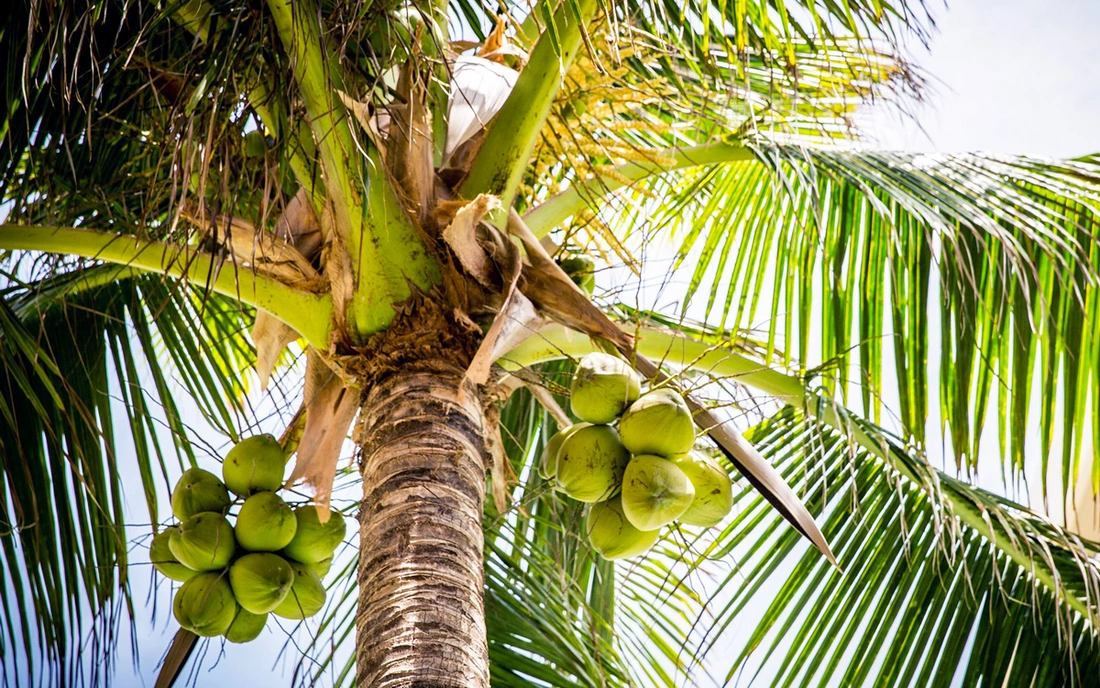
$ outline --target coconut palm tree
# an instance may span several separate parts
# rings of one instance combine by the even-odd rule
[[[383,686],[683,685],[745,681],[782,685],[1086,685],[1099,674],[1100,545],[1052,514],[1100,487],[1100,424],[1100,160],[891,153],[858,147],[850,118],[863,101],[919,96],[921,75],[897,55],[900,40],[924,40],[932,24],[921,3],[891,0],[685,2],[354,3],[337,0],[31,0],[0,18],[5,108],[0,125],[3,297],[0,301],[0,496],[5,517],[1,649],[6,682],[107,683],[124,619],[148,613],[129,585],[146,563],[147,537],[169,521],[157,506],[178,474],[265,423],[295,455],[293,481],[327,509],[335,481],[357,490],[358,556],[330,580],[330,603],[301,646],[294,681]],[[650,379],[688,392],[701,437],[738,482],[735,513],[717,529],[672,528],[649,554],[622,564],[598,559],[585,540],[581,506],[555,493],[533,468],[550,434],[570,421],[565,393],[576,358],[594,350],[618,352]],[[1005,486],[1037,464],[1036,511],[976,483],[981,456],[998,455]],[[197,639],[181,631],[161,673],[166,684],[176,680]],[[149,517],[136,525],[124,517],[142,499],[123,485],[136,474]],[[193,430],[192,405],[224,440]],[[355,444],[356,469],[339,468],[346,437]],[[301,404],[268,419],[264,399]],[[578,287],[593,278],[579,254],[595,261],[595,297]]]

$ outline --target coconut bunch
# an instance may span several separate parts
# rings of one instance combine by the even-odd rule
[[[277,493],[282,486],[287,457],[275,437],[265,434],[244,439],[232,448],[222,463],[222,479],[207,471],[194,467],[183,474],[170,495],[173,513],[179,522],[158,533],[150,545],[150,560],[156,570],[181,584],[173,600],[173,614],[182,627],[202,637],[225,636],[230,642],[243,643],[257,638],[271,614],[289,619],[305,619],[318,613],[326,601],[326,591],[321,579],[329,570],[335,550],[346,534],[343,515],[333,510],[323,523],[314,504],[292,506]]]
[[[732,510],[732,484],[726,471],[714,460],[694,450],[695,424],[684,398],[674,390],[659,387],[642,394],[641,376],[624,361],[607,353],[591,353],[580,361],[571,384],[571,410],[581,421],[551,436],[539,465],[539,473],[567,496],[589,504],[585,517],[585,532],[592,547],[606,559],[626,558],[645,553],[658,541],[661,528],[677,523],[705,527],[715,526]]]

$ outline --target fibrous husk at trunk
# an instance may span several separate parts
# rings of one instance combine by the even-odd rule
[[[319,517],[323,523],[328,519],[331,493],[337,465],[342,447],[359,407],[359,389],[346,385],[343,378],[335,373],[314,350],[308,349],[307,356],[304,402],[305,422],[297,452],[296,464],[286,485],[302,481],[313,488]]]

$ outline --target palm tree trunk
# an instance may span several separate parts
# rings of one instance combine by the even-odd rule
[[[483,600],[483,536],[481,524],[485,484],[483,419],[479,397],[472,384],[460,389],[463,371],[447,361],[425,361],[394,372],[371,387],[361,410],[364,499],[360,515],[359,607],[357,617],[357,685],[362,687],[488,688],[489,676]]]

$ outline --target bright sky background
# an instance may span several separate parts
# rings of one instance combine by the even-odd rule
[[[909,45],[909,57],[930,80],[925,103],[911,107],[912,118],[901,116],[889,106],[874,106],[864,109],[864,133],[882,147],[922,151],[950,152],[973,151],[1065,158],[1100,152],[1100,62],[1096,55],[1097,38],[1100,34],[1100,2],[1089,0],[959,0],[938,14],[939,31],[926,51],[921,45]],[[991,416],[980,461],[978,482],[988,489],[1003,492]],[[1033,462],[1028,473],[1032,507],[1040,509],[1038,462]],[[1082,533],[1094,537],[1098,535],[1094,511],[1091,519],[1082,514]],[[1062,512],[1060,501],[1052,498],[1051,516],[1061,522]],[[1037,436],[1029,437],[1028,456],[1041,451]],[[1038,424],[1038,406],[1033,404],[1030,422]],[[1083,498],[1088,486],[1083,482],[1077,494]],[[1089,454],[1087,440],[1082,456],[1087,462]],[[929,428],[939,425],[932,417]],[[930,412],[937,412],[932,398]]]
[[[931,78],[927,104],[914,110],[921,127],[882,108],[871,108],[866,132],[876,138],[883,147],[938,152],[979,151],[1061,157],[1074,157],[1100,151],[1100,60],[1096,51],[1100,37],[1100,3],[1093,0],[954,0],[946,10],[929,1],[938,20],[939,32],[931,42],[929,54],[920,45],[910,46],[910,57]]]
[[[866,133],[884,147],[926,151],[982,151],[1058,157],[1070,157],[1100,151],[1100,66],[1095,52],[1100,30],[1100,3],[1093,0],[956,0],[949,9],[935,7],[935,0],[928,0],[938,17],[939,31],[931,43],[931,55],[918,45],[910,47],[911,57],[933,80],[926,105],[915,109],[924,132],[912,121],[899,118],[892,110],[875,106],[866,111]],[[286,636],[269,628],[258,642],[243,646],[226,645],[226,653],[211,671],[212,654],[196,677],[198,685],[287,685],[292,662],[275,660]],[[115,686],[152,686],[156,673],[156,663],[177,627],[170,617],[167,581],[163,581],[157,598],[158,622],[150,627],[140,606],[137,634],[142,647],[141,669],[137,673],[128,666],[124,639]],[[147,578],[139,571],[135,576],[135,600],[139,605],[146,600]],[[145,512],[139,498],[132,502],[135,516]],[[217,645],[211,645],[210,653],[218,653]],[[142,494],[137,483],[133,495]]]

